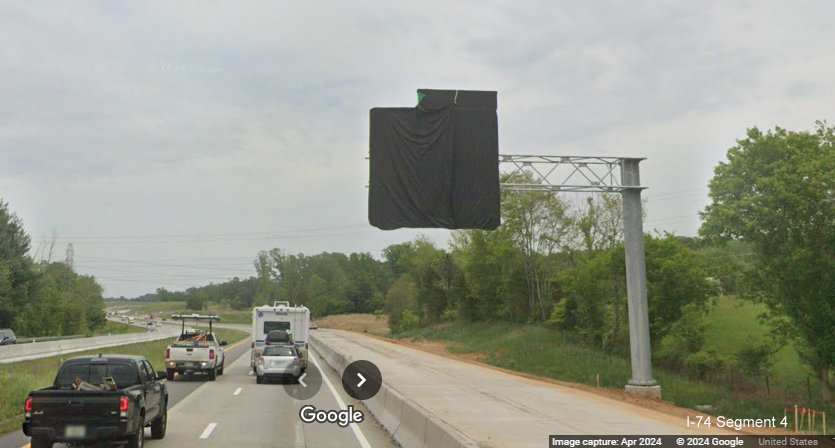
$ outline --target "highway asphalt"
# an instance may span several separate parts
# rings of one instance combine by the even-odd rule
[[[150,440],[150,430],[146,428],[146,446],[151,448],[201,446],[206,447],[246,446],[251,447],[395,447],[391,437],[371,416],[361,403],[349,397],[342,388],[340,375],[326,366],[315,353],[307,373],[314,376],[321,371],[327,379],[315,395],[306,401],[291,397],[286,390],[302,388],[301,384],[284,383],[280,382],[257,384],[249,365],[249,341],[227,348],[227,365],[224,374],[212,383],[197,376],[180,378],[168,382],[169,392],[169,417],[166,438],[159,440]],[[355,426],[342,427],[332,423],[302,423],[299,416],[300,407],[310,404],[321,410],[341,410],[342,405],[352,405],[365,414],[366,419]],[[20,430],[0,437],[0,448],[19,448],[27,446],[29,441]]]

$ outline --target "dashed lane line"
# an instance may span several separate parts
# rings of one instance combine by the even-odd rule
[[[213,422],[208,425],[200,436],[199,438],[202,439],[208,439],[216,427],[218,423]]]

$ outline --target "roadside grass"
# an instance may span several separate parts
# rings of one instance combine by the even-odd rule
[[[23,405],[29,391],[49,386],[53,381],[58,369],[65,359],[80,356],[118,354],[140,355],[146,357],[157,371],[164,371],[164,355],[165,349],[171,342],[170,338],[157,341],[125,345],[97,350],[93,350],[28,361],[24,361],[0,366],[0,434],[15,430],[20,429],[23,419]],[[248,333],[234,330],[220,329],[216,331],[220,339],[232,344],[250,336]]]
[[[766,312],[765,305],[752,303],[732,296],[718,297],[715,305],[705,317],[707,326],[705,348],[713,348],[719,354],[731,358],[748,345],[768,344],[777,347],[770,337],[770,327],[758,317]],[[794,343],[790,343],[778,349],[774,356],[774,364],[770,370],[770,380],[772,388],[791,394],[807,392],[805,383],[807,377],[816,378],[812,369],[802,363]],[[765,388],[764,377],[760,381]]]

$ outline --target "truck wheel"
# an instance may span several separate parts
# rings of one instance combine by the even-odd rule
[[[151,432],[152,438],[156,439],[160,439],[164,438],[166,432],[167,424],[167,402],[162,414],[157,419],[152,422],[151,427]]]
[[[257,374],[256,379],[256,383],[258,384],[262,384],[263,382],[263,376],[258,376]]]
[[[144,444],[144,417],[140,416],[138,422],[138,430],[135,434],[131,435],[127,442],[126,447],[129,448],[143,448]]]
[[[223,362],[218,370],[217,374],[219,375],[223,375],[224,371],[224,367],[225,361],[224,359],[224,364]]]
[[[173,381],[176,371],[172,369],[167,369],[167,373],[168,379]]]
[[[210,382],[211,381],[215,381],[217,376],[217,368],[213,369],[208,373]]]
[[[50,440],[41,438],[37,438],[33,437],[32,436],[30,444],[31,448],[52,448],[53,444]]]

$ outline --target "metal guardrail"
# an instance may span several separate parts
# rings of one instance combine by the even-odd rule
[[[15,344],[21,344],[39,342],[43,342],[61,340],[75,339],[87,337],[84,335],[70,335],[68,336],[50,336],[30,338],[18,338]]]

